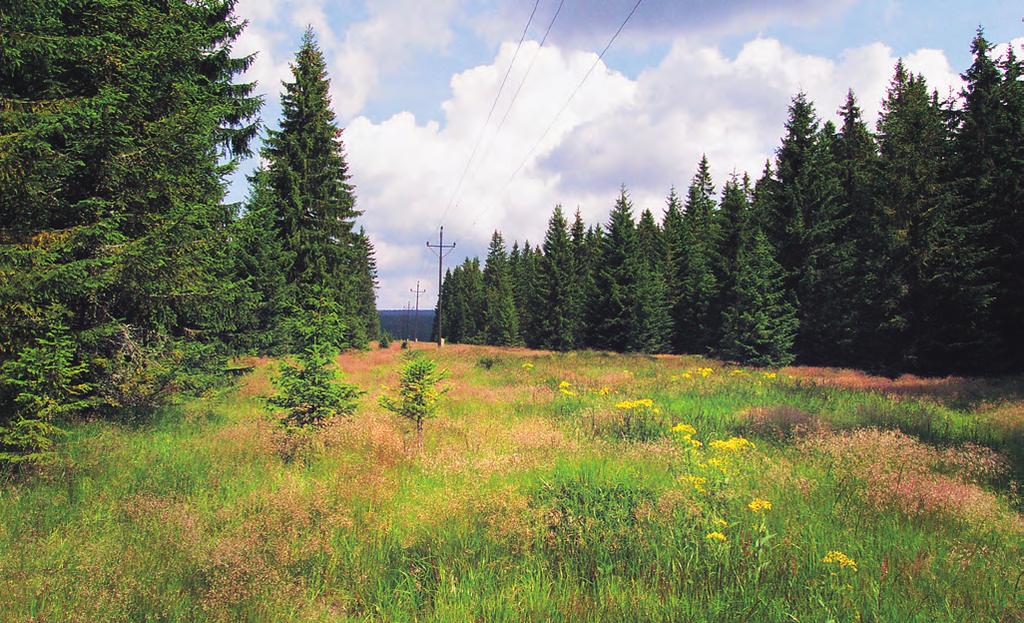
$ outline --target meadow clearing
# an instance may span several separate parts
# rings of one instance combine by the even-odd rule
[[[283,435],[265,406],[275,362],[253,358],[254,369],[231,387],[164,409],[145,423],[84,422],[69,427],[57,463],[3,484],[0,494],[0,621],[522,621],[1024,621],[1024,528],[1019,483],[1024,467],[1024,383],[1019,377],[1001,380],[880,378],[853,371],[812,368],[750,369],[695,357],[543,352],[485,347],[419,345],[416,356],[431,357],[450,372],[442,412],[426,425],[423,449],[417,449],[410,426],[376,404],[383,386],[393,386],[407,350],[391,349],[346,353],[338,359],[345,379],[368,391],[355,415],[303,440]]]

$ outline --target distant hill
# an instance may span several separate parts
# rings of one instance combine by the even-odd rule
[[[435,311],[431,309],[420,309],[418,315],[418,320],[414,319],[415,312],[402,309],[394,310],[378,310],[382,330],[386,331],[395,339],[413,339],[417,337],[421,341],[429,341],[431,337]]]

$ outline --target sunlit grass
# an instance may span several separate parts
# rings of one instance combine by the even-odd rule
[[[464,346],[422,350],[450,372],[450,392],[438,418],[427,423],[422,451],[411,429],[376,405],[381,386],[393,383],[405,352],[395,346],[341,357],[343,377],[369,391],[352,420],[335,422],[282,461],[284,438],[263,406],[275,362],[260,359],[234,390],[173,406],[134,427],[94,421],[71,425],[56,465],[4,485],[0,498],[0,620],[77,621],[579,620],[584,621],[1003,621],[1024,618],[1020,562],[1024,553],[1024,530],[1014,483],[1023,469],[1020,379],[994,381],[903,379],[894,383],[848,371],[742,369],[694,357],[654,357],[579,353],[559,354]]]

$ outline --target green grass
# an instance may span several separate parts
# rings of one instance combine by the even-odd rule
[[[264,364],[242,379],[238,389],[168,407],[135,427],[92,421],[70,425],[58,463],[5,484],[0,495],[0,621],[466,621],[1024,621],[1024,529],[1012,480],[1020,475],[1022,418],[1013,378],[970,400],[927,396],[895,398],[874,392],[818,385],[761,370],[738,370],[696,358],[659,358],[591,353],[551,355],[487,348],[452,347],[425,353],[451,369],[450,392],[439,418],[428,422],[423,452],[417,452],[410,430],[375,406],[381,383],[392,383],[402,359],[398,349],[345,355],[346,379],[370,391],[353,420],[333,423],[289,462],[281,460],[282,437],[263,407],[268,367]],[[821,437],[761,438],[747,412],[789,406],[821,425]],[[651,398],[651,427],[619,426],[618,401]],[[982,473],[975,463],[991,455],[962,446],[969,441],[999,450],[1009,465]],[[901,429],[922,441],[878,433],[843,438],[843,432],[867,427]],[[710,443],[740,434],[757,447],[732,451]],[[667,429],[681,421],[695,427],[699,449]],[[821,561],[833,549],[856,561],[856,570]],[[771,509],[754,513],[747,505],[756,498],[770,501]],[[725,542],[707,538],[712,531],[725,534]]]

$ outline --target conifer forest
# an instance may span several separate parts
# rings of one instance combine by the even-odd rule
[[[0,0],[0,621],[1024,621],[1024,57],[1020,46],[995,44],[977,27],[959,91],[945,95],[901,59],[894,65],[875,121],[852,88],[838,110],[821,109],[806,91],[793,92],[773,155],[758,169],[714,179],[709,155],[677,166],[689,185],[667,188],[661,204],[635,202],[628,177],[599,223],[561,205],[528,206],[544,239],[527,241],[522,231],[494,231],[484,257],[461,256],[444,269],[431,335],[394,336],[380,327],[378,249],[394,249],[364,218],[376,206],[360,199],[320,27],[307,26],[287,60],[287,78],[267,97],[247,75],[257,56],[235,51],[248,23],[235,0]],[[245,199],[229,200],[232,180],[244,180]],[[438,237],[432,221],[421,237]]]

